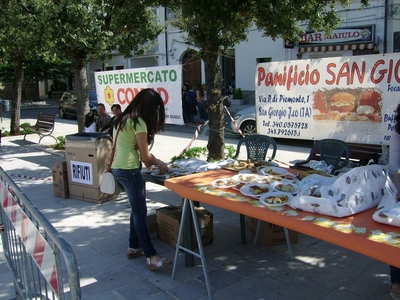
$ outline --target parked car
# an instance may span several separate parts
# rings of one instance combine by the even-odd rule
[[[238,127],[239,127],[243,134],[247,135],[252,134],[256,134],[257,130],[256,129],[256,117],[255,119],[256,110],[255,106],[251,106],[251,107],[246,108],[237,112],[233,117]],[[234,133],[239,133],[239,132],[235,124],[231,121],[230,125],[231,129]]]
[[[77,96],[76,91],[68,91],[64,92],[60,99],[59,104],[59,116],[64,119],[68,117],[77,117]],[[98,105],[97,98],[95,90],[93,94],[93,92],[89,91],[89,106],[91,111],[97,111],[97,103]]]

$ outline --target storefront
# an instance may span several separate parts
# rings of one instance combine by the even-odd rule
[[[298,58],[303,59],[310,59],[327,57],[348,56],[375,54],[380,53],[378,46],[375,40],[375,25],[370,25],[368,26],[361,26],[341,27],[334,30],[331,35],[326,35],[325,32],[307,32],[302,38],[298,45]]]

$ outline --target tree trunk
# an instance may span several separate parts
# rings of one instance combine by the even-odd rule
[[[87,79],[86,64],[86,58],[78,57],[74,57],[73,62],[75,82],[75,88],[77,92],[77,112],[78,128],[78,132],[83,132],[84,128],[84,117],[89,111],[88,83]]]
[[[15,77],[13,87],[13,97],[11,100],[11,111],[10,134],[12,135],[20,135],[20,111],[22,94],[22,90],[24,79],[23,63],[21,59],[18,59],[14,68]]]
[[[218,52],[219,54],[218,48],[214,49],[208,49],[202,54],[205,67],[206,83],[207,88],[208,110],[207,110],[209,117],[209,140],[207,145],[208,153],[208,161],[216,160],[224,159],[224,113],[220,88],[221,78],[219,74],[218,61],[219,57]]]

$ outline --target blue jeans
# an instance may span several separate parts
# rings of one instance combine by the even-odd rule
[[[112,172],[118,182],[124,187],[131,205],[130,226],[129,247],[134,249],[141,248],[148,258],[157,254],[151,241],[151,240],[147,224],[147,214],[146,197],[145,186],[141,174],[140,169],[130,169],[126,170],[122,169],[112,169]]]
[[[202,121],[207,121],[208,119],[208,114],[205,110],[204,108],[204,104],[202,103],[197,103],[198,107],[200,118]]]

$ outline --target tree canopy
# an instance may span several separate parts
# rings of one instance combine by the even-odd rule
[[[220,88],[221,79],[219,75],[219,57],[240,42],[246,39],[248,29],[252,26],[256,26],[265,36],[269,36],[274,39],[279,38],[298,41],[306,29],[323,30],[329,33],[340,24],[341,19],[336,9],[336,5],[350,5],[350,0],[331,1],[325,0],[268,0],[264,1],[252,0],[206,0],[202,1],[194,0],[162,0],[162,4],[174,10],[178,18],[173,24],[184,32],[186,41],[196,49],[204,62],[208,101],[208,107],[210,132],[208,145],[209,155],[208,160],[215,160],[223,158],[224,152],[224,114]],[[361,5],[368,5],[368,0],[360,0]],[[301,25],[307,23],[307,28]]]
[[[46,62],[63,60],[67,57],[71,59],[78,99],[77,105],[78,113],[78,130],[82,131],[84,127],[83,122],[85,113],[89,111],[88,89],[86,67],[89,56],[102,59],[111,55],[116,50],[127,57],[131,56],[133,51],[137,54],[143,53],[163,29],[156,22],[156,17],[152,8],[156,3],[151,0],[129,0],[125,1],[111,0],[100,1],[96,0],[5,0],[0,7],[0,13],[2,17],[0,21],[0,52],[2,59],[1,63],[14,67],[15,77],[15,91],[12,108],[11,133],[19,134],[19,116],[24,69],[23,64],[34,61],[39,56]]]

